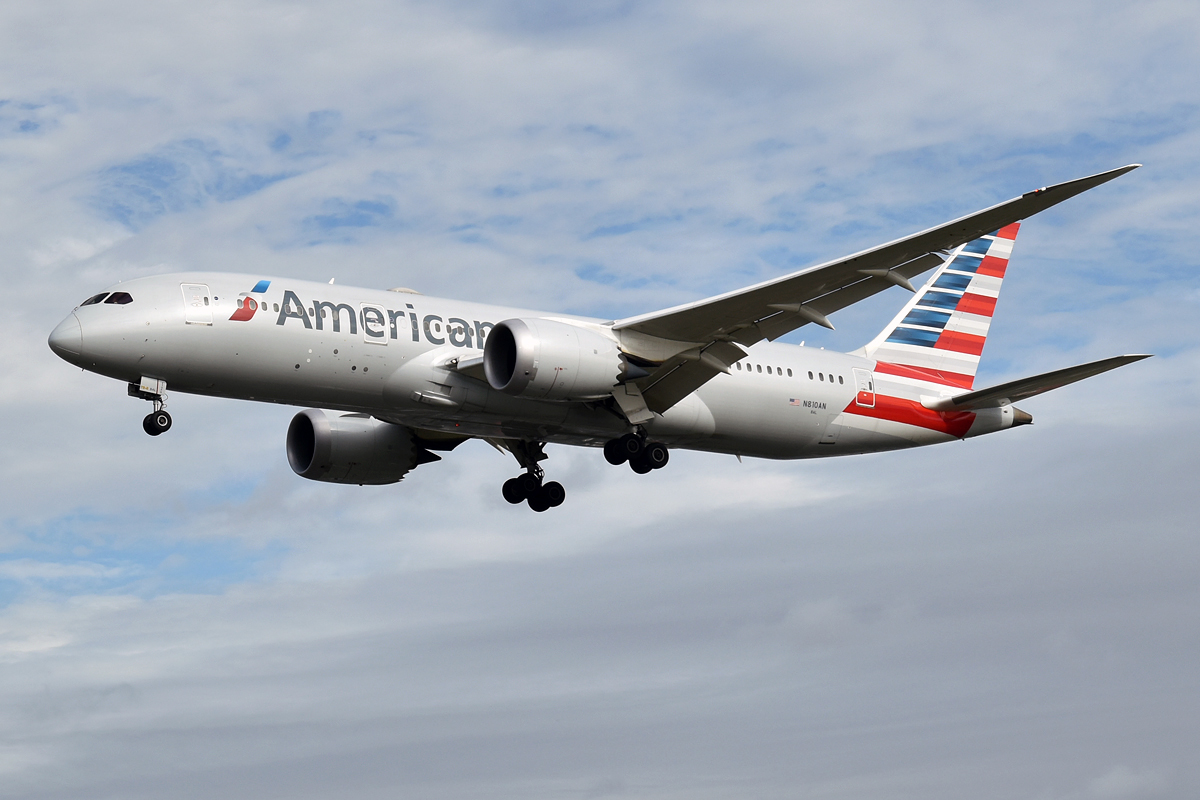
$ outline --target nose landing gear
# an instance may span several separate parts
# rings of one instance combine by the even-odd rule
[[[165,381],[154,379],[143,378],[140,384],[129,383],[127,395],[152,402],[154,410],[143,419],[143,428],[146,433],[152,436],[157,436],[172,428],[172,419],[169,413],[165,411],[166,398],[165,389]]]
[[[143,428],[148,435],[155,436],[160,435],[170,429],[172,422],[171,416],[164,410],[160,409],[147,415],[143,421]]]
[[[505,448],[512,452],[520,465],[526,468],[526,473],[508,480],[502,485],[502,493],[506,501],[514,505],[526,501],[530,508],[539,513],[560,505],[564,502],[566,493],[564,487],[556,481],[543,483],[544,471],[537,462],[546,459],[543,442],[522,442],[505,443]]]
[[[645,474],[655,469],[660,469],[668,463],[669,457],[668,447],[660,442],[646,442],[644,431],[637,434],[629,433],[607,442],[603,449],[605,458],[610,464],[617,465],[628,462],[634,473]]]

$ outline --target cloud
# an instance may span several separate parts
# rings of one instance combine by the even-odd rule
[[[1154,771],[1137,772],[1124,765],[1118,765],[1108,772],[1090,782],[1088,788],[1088,796],[1099,798],[1122,798],[1162,796],[1169,785],[1161,773]]]

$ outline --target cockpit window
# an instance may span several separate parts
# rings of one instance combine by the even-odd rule
[[[108,292],[104,292],[93,296],[84,301],[80,306],[86,306],[96,304],[101,302],[104,298],[108,296]]]
[[[105,300],[105,304],[128,304],[133,302],[133,298],[129,293],[123,292],[114,292]]]

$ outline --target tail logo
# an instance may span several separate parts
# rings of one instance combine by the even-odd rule
[[[250,320],[261,305],[266,306],[265,301],[252,297],[253,294],[261,294],[266,292],[270,284],[270,280],[260,280],[250,292],[244,292],[240,293],[236,302],[237,307],[229,321],[245,321]]]
[[[1020,223],[1014,223],[962,245],[951,252],[927,284],[915,294],[888,328],[866,347],[866,354],[877,361],[876,371],[928,383],[968,389],[972,387]]]

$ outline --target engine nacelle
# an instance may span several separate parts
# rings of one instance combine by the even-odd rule
[[[554,401],[583,401],[608,397],[617,383],[626,375],[628,364],[613,340],[586,328],[559,321],[536,318],[502,320],[489,332],[484,349],[484,369],[489,384],[496,390],[515,396]]]
[[[289,426],[286,441],[286,448],[289,464],[296,474],[308,479],[345,484],[375,485],[399,482],[418,462],[423,449],[415,442],[411,429],[358,414],[331,414],[319,409],[308,409],[296,415]]]

